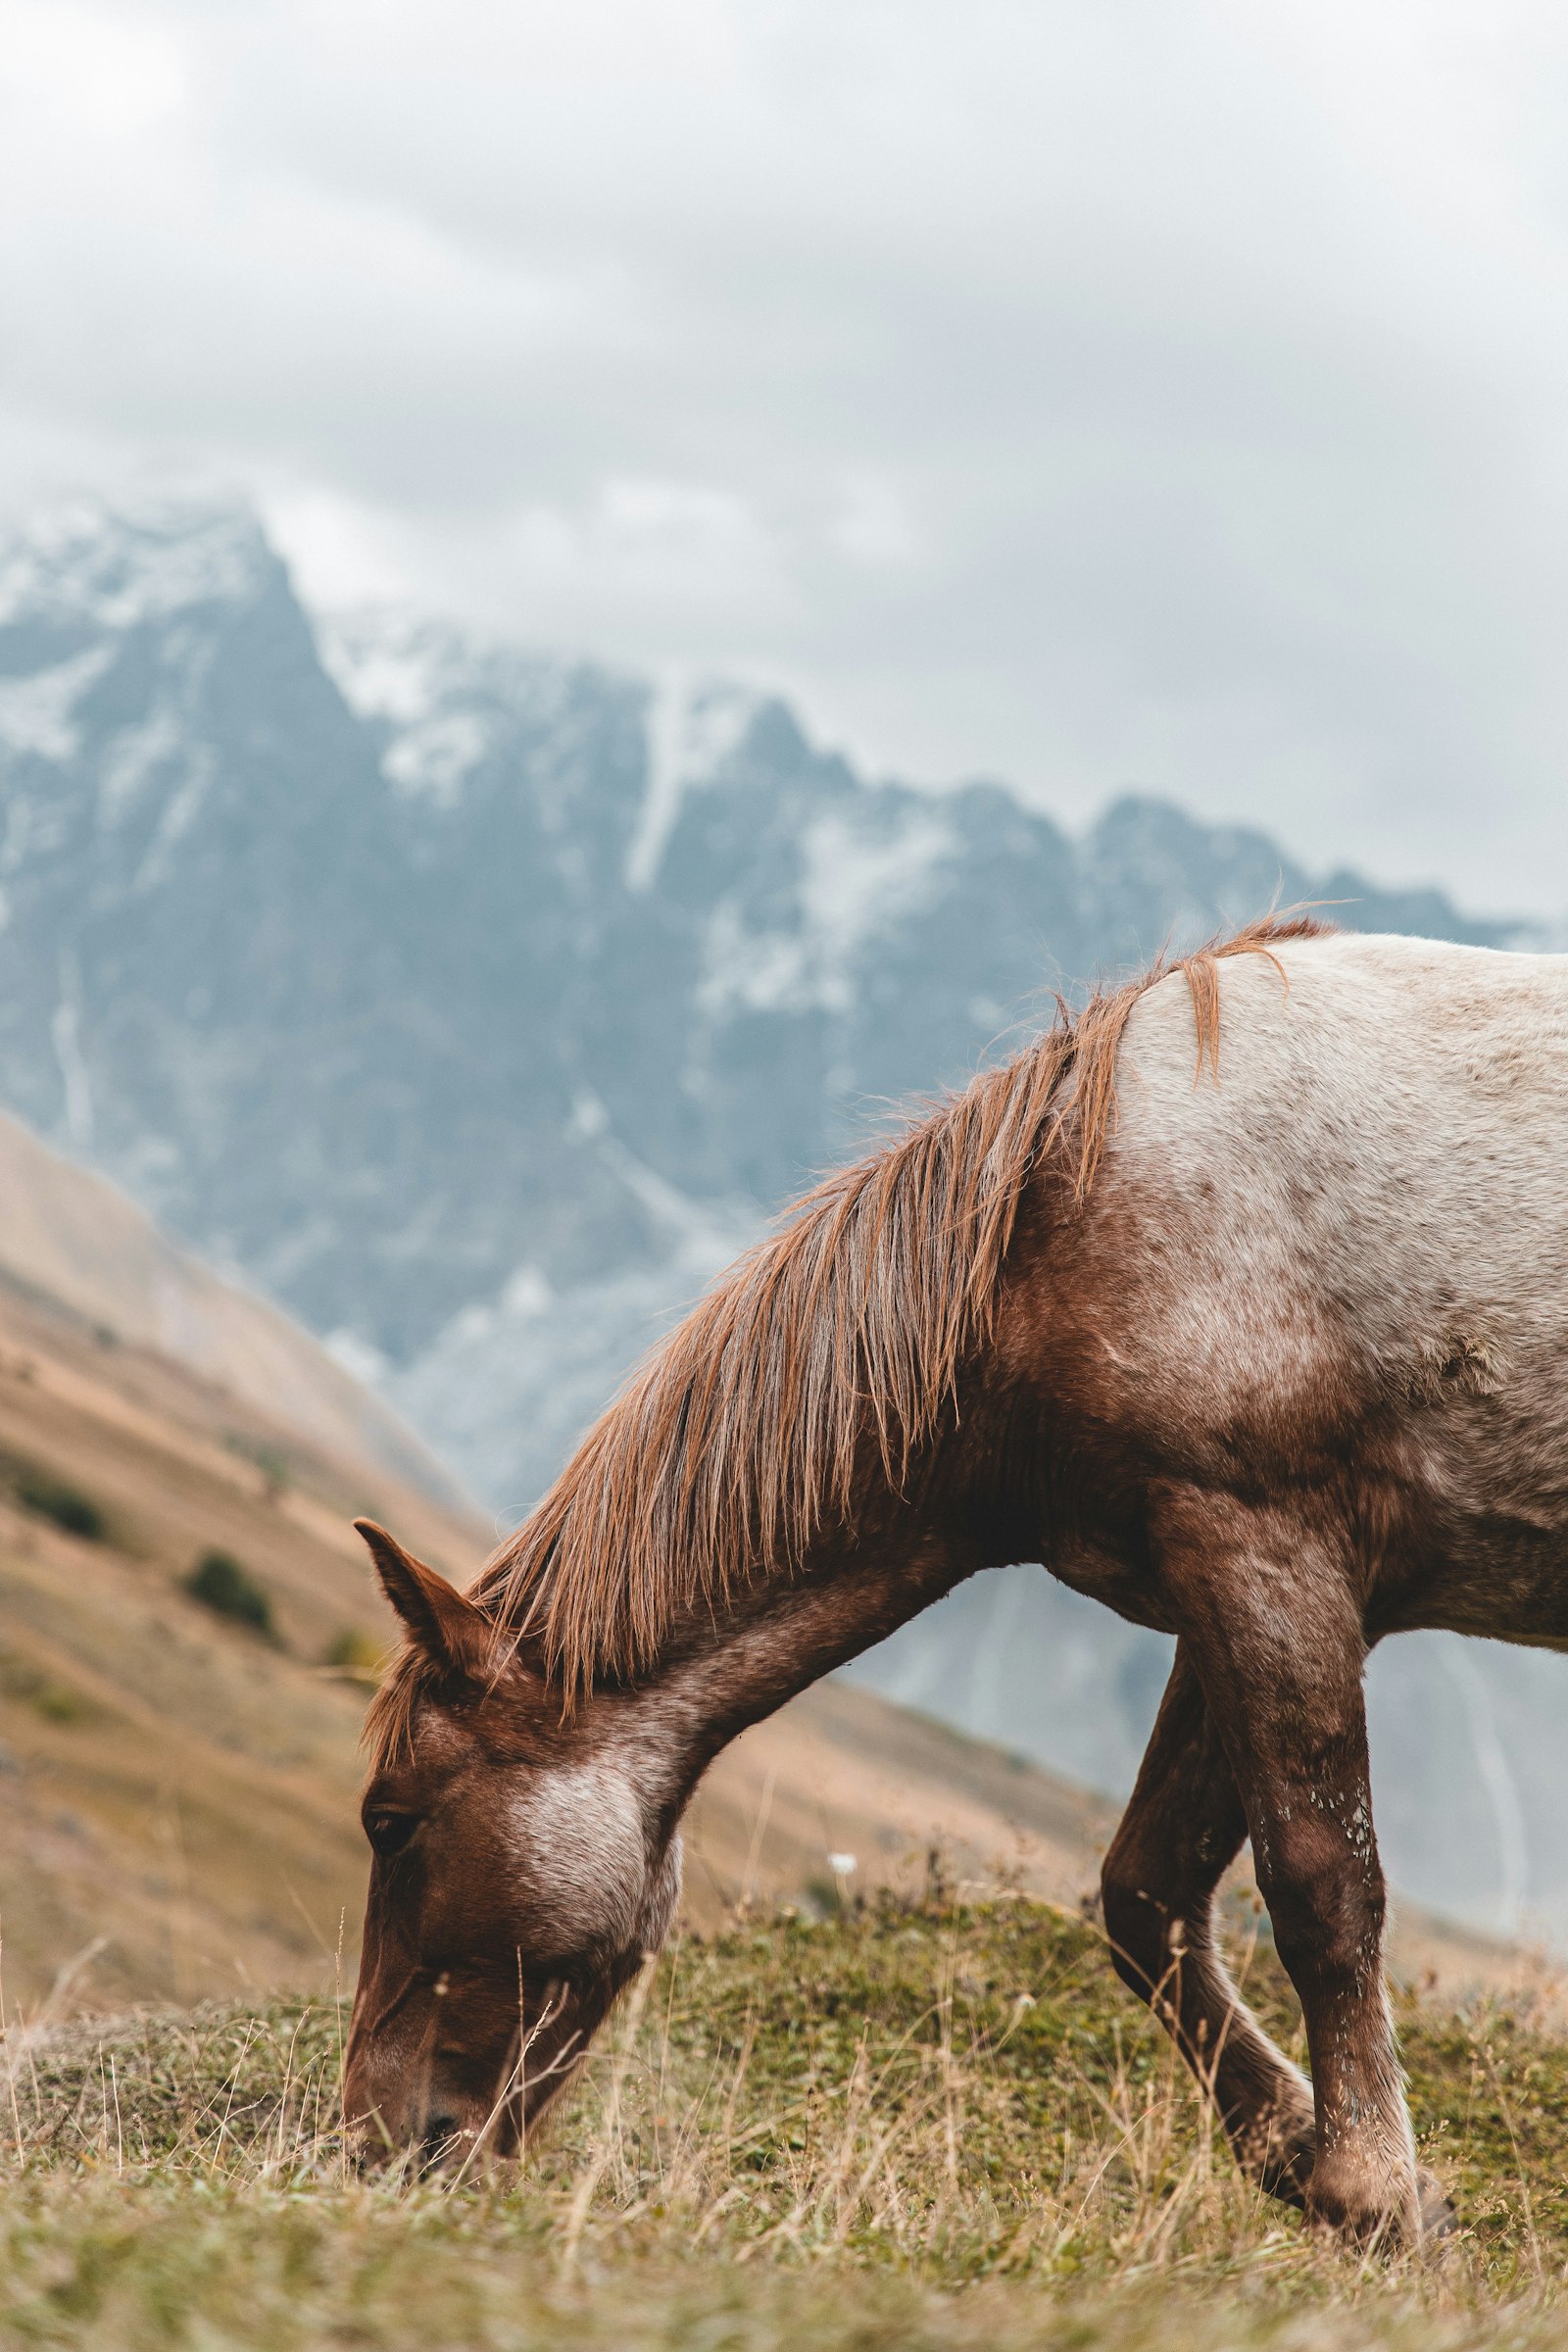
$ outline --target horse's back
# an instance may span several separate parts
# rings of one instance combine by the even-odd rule
[[[1095,1303],[1076,1323],[1095,1337],[1075,1368],[1096,1385],[1096,1410],[1122,1414],[1200,1482],[1250,1453],[1249,1476],[1310,1479],[1321,1462],[1358,1464],[1431,1518],[1430,1538],[1451,1551],[1460,1580],[1534,1548],[1541,1577],[1568,1587],[1568,959],[1396,938],[1330,934],[1221,959],[1217,1066],[1201,1066],[1192,991],[1179,971],[1147,993],[1131,1015],[1118,1063],[1116,1120],[1075,1257]],[[1469,1600],[1437,1610],[1473,1623]],[[1504,1613],[1477,1630],[1517,1631]],[[1540,1587],[1518,1608],[1540,1613]]]
[[[1380,1289],[1395,1280],[1402,1296],[1538,1297],[1554,1270],[1568,1283],[1568,956],[1521,955],[1416,939],[1329,935],[1228,957],[1217,965],[1221,1004],[1216,1059],[1200,1071],[1193,1002],[1183,974],[1175,973],[1142,999],[1130,1020],[1118,1069],[1119,1111],[1112,1156],[1141,1183],[1195,1180],[1227,1215],[1278,1220],[1278,1241],[1290,1255],[1351,1280],[1354,1260],[1373,1250]]]

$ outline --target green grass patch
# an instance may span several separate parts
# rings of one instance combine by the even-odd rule
[[[800,2345],[965,2352],[1249,2348],[1543,2346],[1568,2337],[1568,2046],[1496,2010],[1441,2016],[1407,2003],[1401,2020],[1421,2149],[1456,2196],[1464,2229],[1437,2263],[1367,2264],[1324,2246],[1240,2181],[1167,2044],[1118,1987],[1094,1930],[1030,1902],[883,1904],[816,1924],[785,1916],[672,1951],[639,1983],[522,2166],[457,2185],[348,2172],[335,2126],[343,2012],[337,2004],[235,2006],[14,2041],[0,2106],[0,2342],[35,2345],[435,2348],[692,2347],[775,2352]],[[1249,1989],[1287,2039],[1297,2036],[1291,2004],[1266,1953],[1257,1955]]]
[[[203,1554],[184,1580],[184,1591],[195,1600],[214,1613],[270,1641],[276,1640],[270,1596],[251,1574],[230,1552],[212,1548]]]

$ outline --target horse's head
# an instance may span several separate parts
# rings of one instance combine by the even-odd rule
[[[666,1934],[679,1889],[679,1851],[668,1786],[623,1696],[593,1693],[564,1718],[561,1698],[522,1658],[499,1650],[493,1622],[436,1572],[410,1557],[379,1528],[361,1523],[383,1585],[410,1637],[362,1808],[372,1860],[360,1976],[346,2060],[345,2120],[364,2154],[416,2144],[432,2159],[517,2148],[523,2130],[570,2073],[617,1994]]]

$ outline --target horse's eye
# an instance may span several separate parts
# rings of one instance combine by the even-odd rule
[[[374,1852],[382,1858],[390,1858],[401,1852],[409,1842],[418,1825],[418,1816],[408,1812],[377,1811],[366,1815],[364,1825],[368,1838]]]

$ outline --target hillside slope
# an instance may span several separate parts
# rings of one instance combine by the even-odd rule
[[[274,1422],[304,1434],[338,1459],[390,1471],[452,1503],[459,1499],[456,1485],[397,1414],[275,1306],[219,1275],[170,1239],[116,1186],[51,1150],[17,1120],[0,1112],[0,1278],[15,1292],[39,1298],[74,1313],[95,1332],[157,1353],[215,1383]]]
[[[364,1858],[356,1812],[364,1689],[323,1664],[345,1633],[370,1647],[387,1634],[350,1517],[368,1508],[392,1518],[436,1560],[461,1571],[484,1536],[392,1475],[341,1460],[167,1359],[86,1328],[74,1316],[0,1286],[0,1914],[7,2000],[29,2008],[52,1992],[69,2006],[213,1992],[245,1984],[320,1983],[346,1926],[352,1948],[363,1899]],[[213,1613],[181,1589],[193,1566],[212,1549],[233,1557],[272,1607],[274,1642]]]

